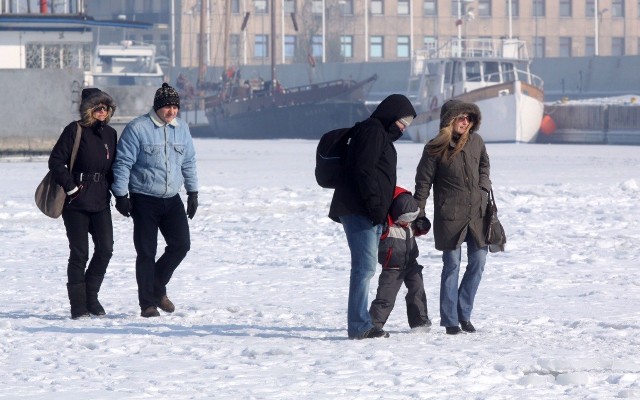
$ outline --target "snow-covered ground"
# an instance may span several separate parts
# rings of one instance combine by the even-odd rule
[[[196,144],[201,187],[200,207],[191,224],[192,249],[167,288],[177,312],[154,319],[141,319],[137,303],[131,221],[114,212],[115,251],[101,295],[107,317],[71,321],[66,290],[67,243],[62,221],[47,219],[33,205],[33,191],[47,168],[44,160],[0,162],[0,367],[0,398],[15,399],[459,399],[593,399],[640,398],[640,152],[638,147],[516,144],[489,144],[493,183],[502,222],[508,233],[507,252],[489,255],[472,319],[479,332],[449,337],[439,325],[438,300],[441,253],[434,249],[431,234],[419,240],[433,330],[429,333],[409,331],[402,292],[386,326],[391,338],[357,341],[346,339],[346,309],[349,272],[349,253],[341,226],[326,218],[332,192],[317,187],[313,176],[315,141],[238,141],[197,139]],[[399,142],[399,183],[412,191],[415,169],[423,148],[419,143]],[[378,276],[371,281],[370,300],[374,298]]]

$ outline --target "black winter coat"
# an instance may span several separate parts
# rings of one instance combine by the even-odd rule
[[[72,173],[69,173],[68,168],[78,125],[75,121],[65,127],[60,137],[54,146],[49,159],[49,168],[52,172],[56,181],[67,192],[82,185],[80,192],[72,201],[69,195],[65,203],[65,208],[94,212],[101,211],[110,206],[110,194],[109,189],[113,179],[111,167],[115,156],[117,137],[116,131],[111,127],[99,122],[90,127],[82,127],[81,140]]]
[[[407,116],[415,117],[416,113],[410,102],[405,96],[395,94],[387,97],[376,109],[368,119],[356,125],[349,147],[347,158],[347,179],[335,189],[329,212],[329,217],[336,222],[340,222],[339,217],[352,214],[366,216],[371,220],[373,225],[382,224],[385,220],[392,201],[396,183],[396,175],[397,155],[393,142],[403,134],[395,124],[398,119]]]

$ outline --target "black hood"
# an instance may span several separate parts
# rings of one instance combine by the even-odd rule
[[[116,106],[114,99],[108,94],[96,88],[84,88],[81,93],[81,100],[79,109],[81,120],[83,121],[83,125],[88,126],[93,125],[94,121],[87,117],[87,111],[100,104],[108,105],[112,109],[105,122],[107,124],[115,112]]]
[[[440,118],[440,129],[449,125],[452,119],[461,114],[467,114],[474,125],[469,133],[473,133],[478,131],[481,121],[481,114],[479,108],[474,103],[468,103],[458,100],[453,99],[444,103],[441,109]]]
[[[394,127],[396,121],[403,117],[408,116],[416,117],[416,113],[414,108],[408,98],[403,95],[397,94],[392,94],[385,98],[377,107],[371,115],[371,117],[379,120],[382,124],[388,133],[395,133],[395,129],[389,129]],[[400,131],[400,136],[403,134]]]

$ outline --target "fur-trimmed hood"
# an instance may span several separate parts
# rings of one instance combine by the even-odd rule
[[[481,121],[481,113],[477,105],[472,103],[468,103],[458,100],[453,99],[444,103],[441,109],[440,118],[440,130],[450,124],[453,118],[462,114],[468,114],[473,125],[470,134],[478,131]]]
[[[86,88],[82,90],[80,107],[79,108],[82,126],[92,126],[96,121],[92,116],[91,110],[96,106],[100,104],[107,105],[110,109],[104,123],[108,124],[116,109],[116,105],[114,99],[108,94],[96,88]]]

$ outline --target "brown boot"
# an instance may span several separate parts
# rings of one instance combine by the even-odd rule
[[[175,311],[175,307],[173,303],[170,301],[166,295],[165,295],[160,298],[160,300],[157,305],[160,309],[164,311],[164,312],[171,313]]]
[[[155,306],[149,306],[141,311],[141,316],[146,318],[155,317],[159,317],[160,315],[158,311]]]

